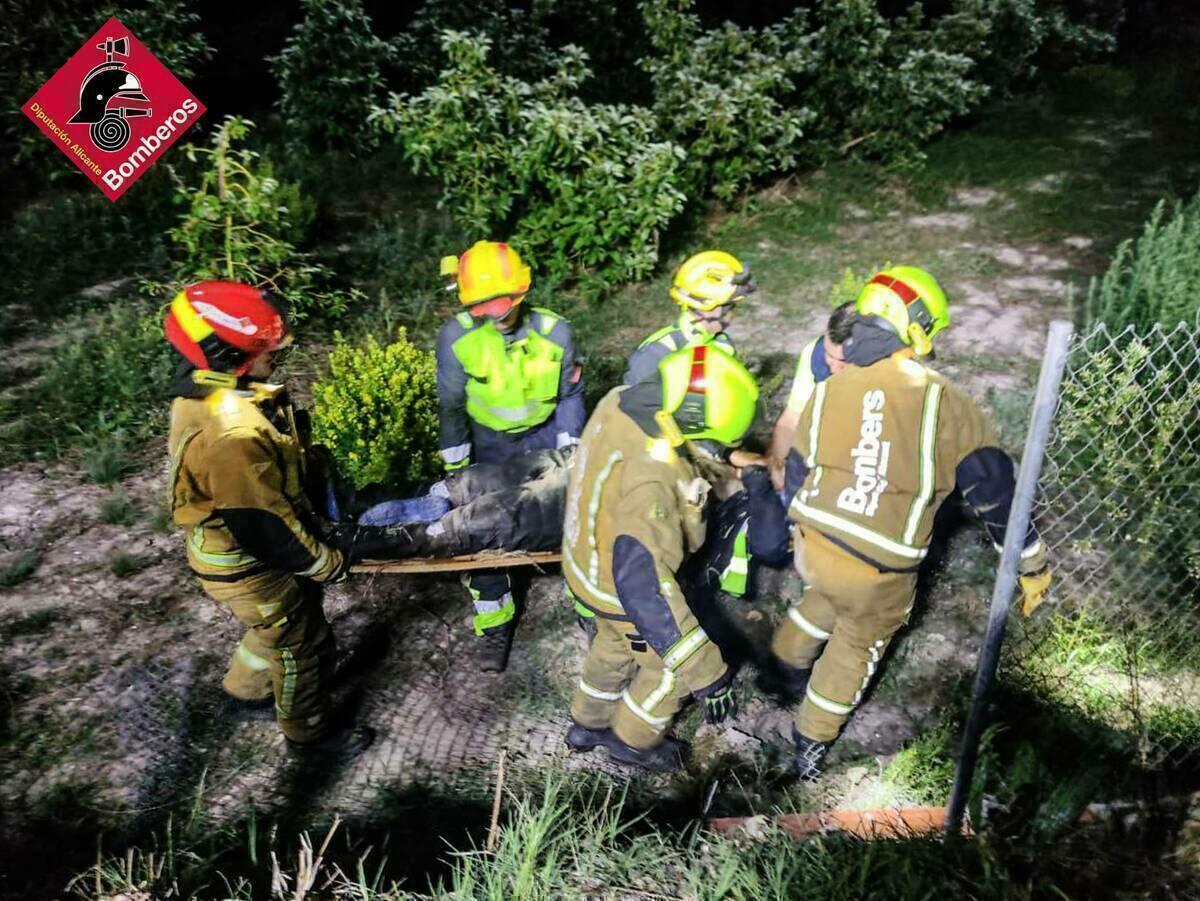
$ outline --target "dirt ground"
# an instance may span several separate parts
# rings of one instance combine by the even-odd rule
[[[30,578],[0,591],[0,691],[7,749],[0,762],[0,806],[13,814],[69,803],[93,811],[101,822],[169,809],[200,794],[210,818],[236,820],[251,800],[261,813],[287,809],[301,795],[306,809],[365,813],[417,783],[484,796],[502,748],[518,773],[560,762],[569,768],[599,768],[628,779],[596,754],[568,758],[562,747],[569,698],[586,646],[555,572],[533,573],[510,669],[502,675],[480,674],[473,663],[467,595],[452,577],[357,576],[328,591],[326,605],[343,653],[337,697],[380,733],[374,747],[340,772],[314,774],[297,769],[271,722],[232,723],[216,715],[220,674],[240,632],[232,617],[203,597],[185,565],[182,539],[162,523],[164,467],[152,466],[120,483],[141,511],[134,525],[106,525],[98,510],[111,489],[88,483],[69,467],[26,464],[0,470],[0,566],[33,552],[39,560]],[[835,256],[851,246],[864,271],[870,260],[921,260],[940,272],[953,304],[954,324],[939,342],[939,368],[1019,428],[1031,396],[1047,322],[1070,313],[1070,298],[1103,264],[1095,235],[1070,234],[1026,244],[1013,240],[1001,223],[1037,194],[1056,191],[1054,172],[1013,192],[962,184],[943,207],[922,208],[909,198],[902,211],[878,219],[851,205],[844,211],[834,242],[816,247],[770,247],[773,256],[819,263],[808,281],[768,284],[732,330],[748,357],[795,355],[822,327]],[[833,759],[833,771],[816,789],[799,791],[796,801],[810,807],[877,806],[906,800],[883,776],[885,766],[906,741],[937,724],[971,672],[984,624],[994,555],[975,531],[960,528],[933,567],[911,626],[894,643],[879,683],[852,719]],[[696,771],[712,779],[718,809],[737,789],[722,773],[770,769],[789,730],[789,714],[756,694],[747,671],[740,719],[718,727],[697,727],[692,713],[679,728],[696,743]],[[762,642],[801,586],[789,572],[766,572],[760,579],[758,602],[730,601],[728,614],[749,635]],[[690,791],[694,780],[641,783],[665,793]],[[776,389],[769,405],[779,411],[791,379]]]

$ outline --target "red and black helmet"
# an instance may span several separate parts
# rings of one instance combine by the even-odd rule
[[[166,338],[189,362],[202,369],[243,375],[260,355],[285,347],[292,340],[285,314],[266,291],[242,283],[219,281],[208,281],[186,286],[171,302],[165,322],[164,330]]]

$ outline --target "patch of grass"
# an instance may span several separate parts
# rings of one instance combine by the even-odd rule
[[[39,635],[45,633],[50,626],[60,621],[63,617],[62,611],[54,609],[42,609],[29,614],[23,617],[5,622],[0,625],[0,632],[8,638],[14,638],[31,635]]]
[[[172,510],[164,503],[156,503],[151,506],[145,518],[145,524],[150,528],[158,532],[167,532],[171,531],[174,525],[172,517]]]
[[[118,479],[114,445],[121,442],[132,448],[164,429],[168,405],[164,396],[177,356],[162,336],[162,321],[156,306],[141,302],[115,301],[89,314],[82,314],[57,326],[60,341],[46,349],[38,362],[39,374],[10,392],[0,402],[0,423],[5,439],[0,445],[0,465],[37,457],[56,459],[75,446],[109,459],[95,465],[102,484]]]
[[[658,808],[640,812],[630,797],[601,778],[551,773],[542,784],[507,793],[493,844],[485,852],[482,837],[459,839],[449,857],[449,872],[424,885],[411,880],[399,889],[389,866],[368,863],[365,850],[375,837],[358,834],[353,841],[336,824],[317,826],[302,844],[325,851],[319,873],[303,867],[306,857],[275,828],[256,821],[207,833],[173,825],[189,821],[182,809],[154,850],[107,848],[96,865],[73,879],[69,888],[83,898],[130,896],[160,897],[175,889],[184,897],[265,898],[274,874],[293,881],[312,877],[326,898],[365,901],[422,901],[432,898],[554,900],[565,898],[692,898],[696,899],[891,898],[969,897],[982,900],[1033,897],[1017,886],[1038,885],[1038,897],[1141,896],[1150,886],[1172,897],[1187,897],[1198,887],[1196,874],[1163,872],[1155,865],[1156,849],[1067,830],[1064,836],[1042,829],[1036,837],[990,835],[986,840],[944,841],[941,837],[862,842],[817,835],[802,843],[770,827],[758,837],[724,837],[688,824],[664,821]]]
[[[28,549],[18,553],[0,568],[0,588],[11,588],[22,583],[32,576],[40,564],[41,558],[41,552],[37,549]]]
[[[955,766],[954,752],[958,731],[955,725],[948,721],[942,721],[938,726],[918,737],[898,753],[883,773],[884,780],[893,784],[901,795],[912,803],[929,804],[945,803],[954,780]]]
[[[138,518],[139,506],[136,501],[121,489],[115,489],[103,498],[99,505],[99,515],[102,522],[114,525],[130,525]]]
[[[103,433],[97,436],[89,446],[84,449],[81,459],[81,468],[91,482],[102,485],[109,485],[117,482],[132,470],[133,464],[124,432],[118,431],[110,433]]]
[[[126,553],[119,553],[109,561],[109,568],[112,573],[119,578],[123,578],[141,571],[154,564],[154,560],[146,556]]]

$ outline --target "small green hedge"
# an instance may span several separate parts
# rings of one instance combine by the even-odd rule
[[[439,473],[436,368],[434,353],[411,344],[404,329],[399,329],[396,341],[382,346],[370,335],[361,347],[353,346],[336,334],[338,344],[329,356],[329,373],[312,386],[314,402],[312,412],[314,440],[328,447],[342,471],[358,488],[376,482],[404,489]]]

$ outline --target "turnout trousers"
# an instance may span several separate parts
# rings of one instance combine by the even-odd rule
[[[271,571],[232,582],[200,579],[207,594],[232,612],[247,629],[231,659],[223,680],[224,691],[240,700],[257,700],[274,696],[277,722],[286,737],[300,743],[319,740],[329,729],[329,706],[328,687],[336,655],[334,636],[323,611],[321,586],[288,573]]]
[[[675,673],[666,668],[661,658],[637,633],[632,623],[596,616],[597,630],[571,703],[571,715],[576,723],[589,728],[611,728],[620,740],[635,749],[648,749],[659,744],[690,693]]]
[[[906,623],[914,601],[917,572],[884,572],[845,551],[813,529],[802,529],[797,536],[796,566],[805,583],[803,598],[787,614],[773,636],[772,651],[781,661],[795,668],[812,670],[806,693],[795,714],[795,728],[802,736],[819,741],[832,741],[864,695],[895,632]]]

